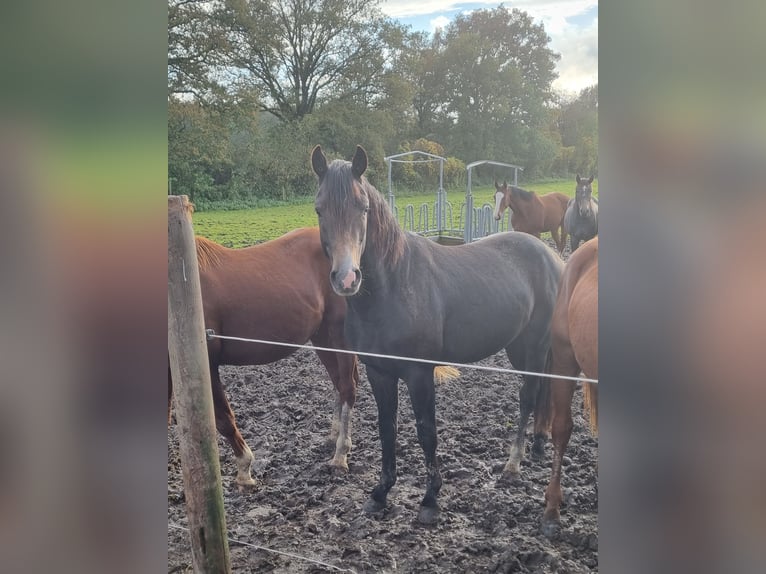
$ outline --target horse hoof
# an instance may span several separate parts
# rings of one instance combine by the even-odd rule
[[[559,535],[561,528],[560,521],[553,519],[546,519],[544,518],[541,525],[541,530],[544,536],[549,539],[557,539]]]
[[[502,480],[511,482],[516,479],[520,478],[520,471],[519,466],[515,465],[506,465],[502,472],[501,477]]]
[[[533,447],[530,452],[530,459],[536,462],[541,462],[545,460],[545,451],[544,444],[538,448],[537,447]]]
[[[248,479],[237,479],[236,482],[237,488],[240,493],[249,492],[253,491],[257,486],[256,480],[250,478]]]
[[[363,511],[368,514],[373,514],[382,511],[385,507],[385,503],[378,502],[378,501],[370,497],[363,505]]]
[[[434,525],[438,520],[440,512],[438,507],[426,506],[421,506],[418,515],[418,523],[425,525]]]
[[[339,476],[346,475],[348,474],[349,470],[348,464],[344,461],[339,461],[334,458],[327,462],[329,466],[332,473]]]

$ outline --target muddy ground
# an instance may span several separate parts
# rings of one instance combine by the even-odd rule
[[[313,352],[301,351],[281,362],[261,367],[223,367],[223,379],[243,434],[255,454],[254,474],[260,485],[254,492],[239,493],[233,481],[236,472],[230,447],[219,440],[229,536],[234,539],[307,557],[355,572],[597,572],[597,441],[590,436],[580,412],[581,394],[576,395],[575,427],[565,461],[564,489],[570,494],[562,510],[562,531],[558,540],[549,541],[539,531],[544,491],[548,482],[551,448],[548,444],[545,463],[523,461],[521,478],[509,484],[499,479],[518,414],[518,380],[508,380],[502,374],[463,370],[461,378],[441,384],[437,390],[438,449],[444,482],[440,495],[442,514],[436,527],[422,527],[415,521],[425,482],[424,467],[406,387],[400,383],[398,458],[399,479],[389,496],[389,507],[381,517],[367,517],[360,508],[377,481],[380,463],[380,448],[376,425],[377,411],[364,371],[353,423],[353,447],[347,476],[337,476],[326,466],[334,448],[327,443],[333,398],[329,379]],[[229,547],[234,572],[330,572],[330,568],[233,543]],[[168,522],[175,525],[186,525],[180,462],[174,425],[168,431]],[[188,532],[168,528],[168,569],[175,572],[191,571]],[[503,353],[482,362],[489,365],[510,366]]]

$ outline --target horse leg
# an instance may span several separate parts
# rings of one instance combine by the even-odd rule
[[[327,370],[334,385],[335,391],[335,403],[330,434],[330,439],[335,445],[335,453],[329,464],[333,467],[345,472],[349,471],[347,457],[352,448],[351,431],[351,416],[356,397],[356,389],[359,377],[356,357],[353,355],[334,353],[326,351],[316,351],[321,361]],[[329,346],[319,341],[316,337],[311,339],[317,346]]]
[[[256,485],[251,475],[251,465],[254,459],[252,452],[244,440],[236,424],[234,414],[224,391],[220,378],[217,365],[211,365],[210,371],[211,375],[212,391],[217,431],[230,443],[235,455],[237,468],[236,484],[242,489]]]
[[[557,249],[560,253],[563,252],[563,248],[561,242],[561,240],[558,227],[555,227],[551,229],[551,235],[557,248]]]
[[[364,505],[363,510],[368,513],[378,512],[386,507],[387,494],[396,482],[396,451],[398,396],[398,378],[374,367],[368,365],[367,374],[378,408],[378,423],[382,454],[382,467],[379,482]]]
[[[517,476],[520,472],[520,463],[524,456],[525,448],[526,428],[531,414],[535,410],[535,432],[532,453],[533,458],[540,460],[544,455],[544,446],[547,439],[547,408],[549,396],[549,388],[545,387],[548,383],[540,376],[524,375],[522,387],[519,392],[520,415],[516,437],[510,448],[509,458],[502,473],[506,476]],[[544,371],[548,349],[544,348],[528,350],[526,344],[513,342],[506,350],[510,360],[516,369],[540,372]]]
[[[442,484],[442,478],[440,473],[436,456],[437,440],[435,413],[435,393],[433,375],[433,368],[417,369],[413,377],[408,377],[407,383],[415,416],[418,439],[424,453],[427,473],[427,487],[418,516],[419,522],[423,524],[433,524],[437,521],[439,514],[437,497]]]
[[[171,407],[173,390],[172,383],[172,379],[170,365],[168,368],[168,427],[171,422]]]
[[[560,483],[563,457],[573,428],[571,405],[576,383],[572,381],[559,379],[551,379],[552,442],[553,450],[551,478],[545,494],[546,507],[542,521],[542,530],[546,536],[551,537],[556,534],[560,517],[559,510],[563,497]],[[548,373],[576,377],[581,371],[572,348],[566,319],[568,311],[568,306],[566,312],[555,314],[552,321],[551,354],[550,367]]]
[[[564,251],[566,247],[566,243],[568,235],[567,228],[564,226],[563,217],[560,225],[561,233],[561,241],[559,249],[561,255],[563,256]]]
[[[571,405],[576,383],[572,381],[553,379],[551,383],[552,407],[553,412],[552,433],[553,453],[551,469],[551,477],[545,493],[546,506],[542,520],[542,529],[544,536],[553,537],[558,530],[560,519],[560,507],[563,497],[561,486],[562,463],[564,454],[573,428]],[[567,370],[571,376],[576,376],[579,368]]]

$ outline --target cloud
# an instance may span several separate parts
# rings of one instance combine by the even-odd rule
[[[559,34],[552,38],[551,48],[562,55],[557,67],[559,78],[553,82],[554,88],[570,92],[578,92],[583,89],[598,82],[598,18],[585,28],[568,25]]]
[[[572,92],[576,92],[598,81],[598,34],[597,17],[586,26],[572,24],[568,20],[587,13],[598,6],[598,0],[517,0],[511,4],[504,4],[509,8],[517,8],[527,12],[535,21],[543,23],[546,32],[551,38],[550,48],[562,55],[557,67],[559,78],[553,83],[556,89]],[[493,8],[499,6],[501,2],[483,0],[462,2],[451,0],[422,0],[416,3],[409,0],[384,0],[381,4],[381,8],[385,14],[395,18],[411,18],[419,16],[433,16],[428,21],[431,33],[437,27],[444,27],[451,19],[444,14],[453,14],[459,11],[466,13],[479,8]]]
[[[465,9],[469,4],[471,8],[496,7],[503,3],[496,0],[469,0],[469,2],[452,0],[422,0],[415,2],[408,0],[383,0],[380,5],[383,12],[393,18],[419,16],[450,12]],[[535,18],[548,19],[564,19],[581,14],[598,4],[598,0],[518,0],[512,4],[504,3],[509,8],[517,8],[527,12]]]
[[[451,21],[449,17],[443,16],[439,16],[429,21],[430,28],[431,32],[438,28],[445,28]]]

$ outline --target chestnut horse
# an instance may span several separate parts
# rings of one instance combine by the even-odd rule
[[[563,273],[552,321],[552,351],[550,373],[576,377],[582,372],[587,378],[598,379],[598,237],[586,243],[569,258]],[[562,461],[573,427],[571,405],[576,383],[568,380],[551,379],[552,435],[553,453],[551,478],[545,494],[546,508],[543,517],[543,532],[550,537],[557,531],[560,518],[559,510],[562,499],[561,481]],[[596,383],[583,383],[585,408],[589,416],[591,431],[596,435],[598,426],[598,404]]]
[[[539,196],[533,191],[529,191],[503,182],[502,186],[495,181],[496,188],[494,218],[500,220],[506,208],[512,209],[511,222],[513,230],[527,233],[539,238],[542,232],[550,232],[559,252],[562,253],[566,244],[566,232],[562,225],[569,198],[565,194],[558,192],[552,192]]]
[[[592,189],[593,175],[588,179],[576,175],[575,197],[569,200],[564,218],[564,232],[570,235],[571,252],[575,251],[581,242],[590,240],[598,234],[598,201],[592,197]]]
[[[322,250],[318,228],[305,228],[293,231],[277,239],[243,249],[230,249],[201,237],[196,238],[205,323],[206,327],[221,335],[303,344],[310,340],[319,347],[347,348],[343,333],[346,310],[346,300],[333,292],[329,282],[330,264]],[[253,455],[240,433],[222,385],[218,365],[260,365],[273,362],[292,354],[295,348],[219,339],[214,339],[208,343],[211,378],[217,429],[232,447],[237,461],[236,483],[242,487],[255,485],[250,472]],[[350,422],[359,378],[357,360],[354,355],[316,350],[317,355],[327,370],[336,390],[336,399],[330,437],[335,443],[335,455],[329,464],[348,471],[347,456],[351,449]],[[169,371],[168,401],[169,415],[172,384]]]
[[[336,160],[329,164],[319,145],[312,152],[312,166],[320,182],[315,201],[323,247],[331,262],[330,281],[335,292],[347,297],[346,336],[354,351],[449,362],[475,362],[504,349],[516,369],[543,372],[550,349],[550,326],[562,265],[559,256],[539,239],[517,232],[499,233],[467,245],[447,246],[402,230],[382,194],[363,177],[367,167],[367,153],[358,146],[352,162]],[[399,379],[406,381],[415,417],[418,439],[425,455],[427,487],[417,518],[424,524],[435,523],[439,513],[437,498],[442,482],[436,455],[437,441],[433,366],[400,358],[371,357],[360,354],[378,407],[378,421],[382,452],[382,467],[379,481],[363,508],[370,514],[385,509],[388,494],[396,481],[396,440]],[[529,415],[535,410],[535,439],[532,450],[537,457],[543,455],[550,411],[548,381],[537,375],[525,375],[520,392],[520,419],[504,472],[517,475],[525,446],[525,435]]]

